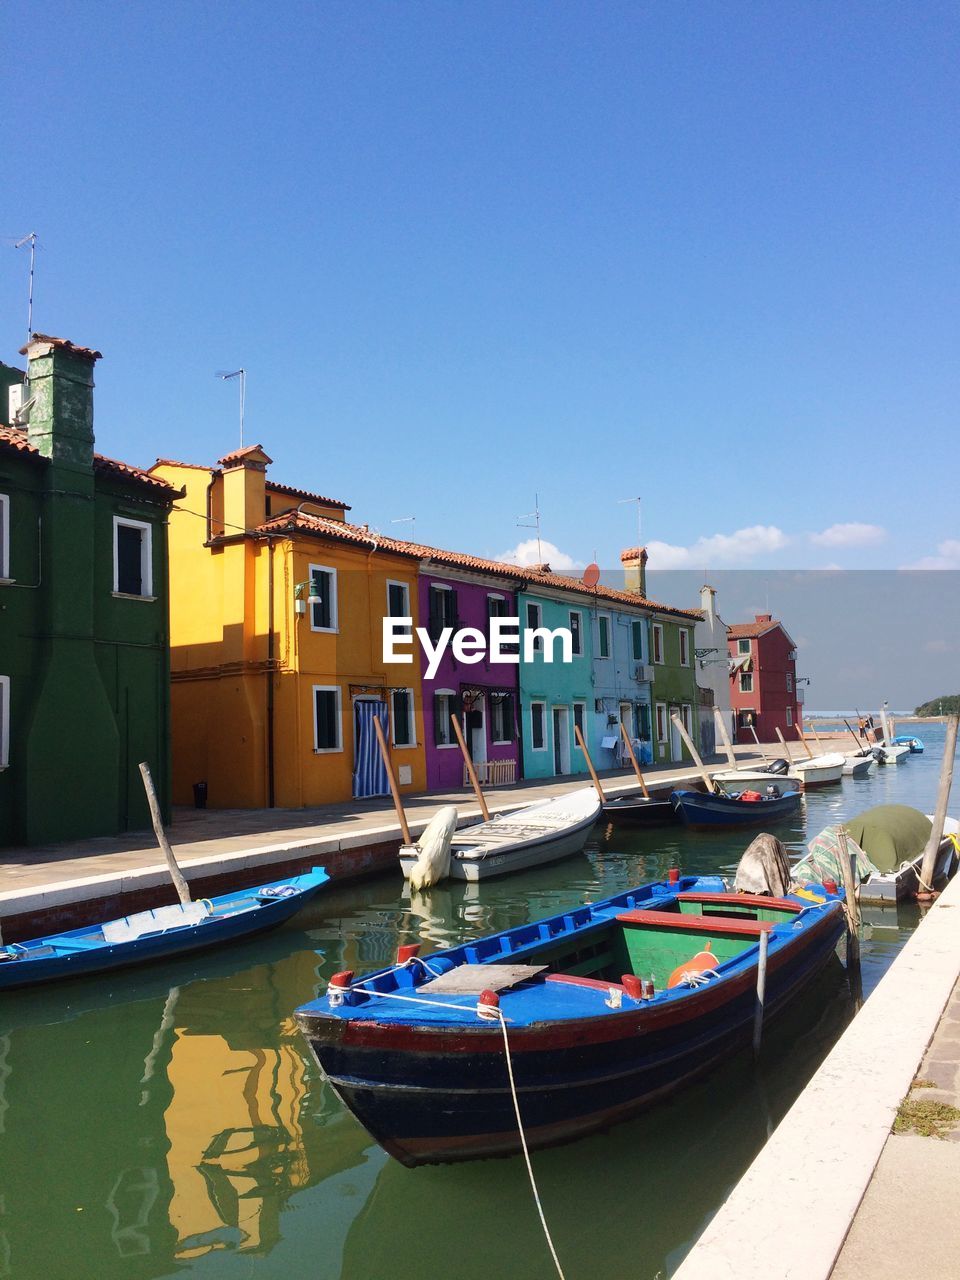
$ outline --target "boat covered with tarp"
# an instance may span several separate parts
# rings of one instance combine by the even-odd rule
[[[403,947],[395,965],[356,979],[351,970],[333,975],[325,995],[295,1011],[299,1026],[335,1092],[387,1152],[406,1165],[513,1154],[521,1148],[518,1117],[530,1148],[556,1144],[615,1123],[709,1070],[718,1060],[750,1042],[756,1014],[759,958],[766,951],[766,1016],[783,1009],[832,958],[846,924],[840,895],[812,886],[803,898],[728,893],[720,877],[684,877],[672,882],[655,882],[420,958]]]

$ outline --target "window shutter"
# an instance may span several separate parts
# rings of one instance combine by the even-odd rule
[[[514,698],[512,694],[504,694],[502,703],[503,709],[502,713],[503,717],[504,741],[512,743],[515,739]]]
[[[448,597],[448,607],[449,611],[446,624],[454,629],[457,628],[459,619],[458,610],[458,595],[456,590],[452,590],[447,593]]]
[[[434,746],[441,746],[446,744],[444,733],[447,717],[447,695],[434,694],[433,703],[434,727]]]
[[[442,627],[441,618],[442,601],[441,597],[443,593],[437,586],[432,584],[430,587],[428,632],[431,638],[435,643]]]

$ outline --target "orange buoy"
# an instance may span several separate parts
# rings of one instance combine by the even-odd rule
[[[704,948],[690,959],[677,966],[671,974],[667,984],[668,989],[678,986],[688,974],[700,973],[717,968],[719,962],[716,956],[710,950],[712,943],[709,941],[705,943]]]

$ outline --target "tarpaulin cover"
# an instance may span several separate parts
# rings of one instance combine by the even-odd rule
[[[821,883],[826,879],[832,879],[839,885],[843,884],[839,835],[841,828],[838,823],[824,828],[808,845],[808,852],[792,871],[794,881],[800,883]],[[865,880],[878,869],[857,842],[848,835],[847,844],[848,854],[856,853],[856,873],[859,881]]]
[[[881,805],[868,810],[845,824],[849,834],[861,847],[880,871],[884,873],[898,870],[903,862],[912,861],[922,854],[933,828],[930,820],[919,810],[903,805]]]

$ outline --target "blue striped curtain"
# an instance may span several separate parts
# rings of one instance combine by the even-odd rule
[[[354,704],[355,769],[353,776],[353,793],[355,797],[380,796],[389,792],[387,775],[374,728],[374,719],[379,718],[384,734],[389,742],[388,710],[385,702],[377,700],[358,700]]]

